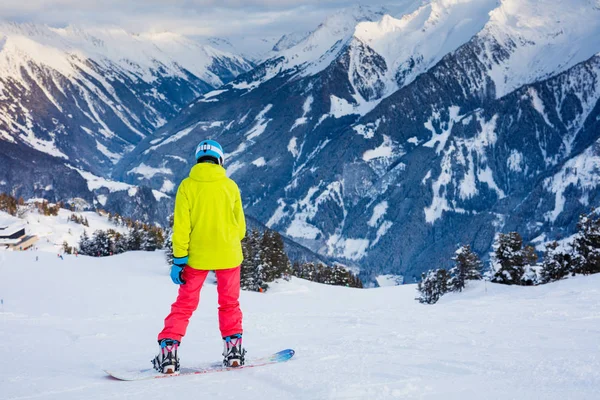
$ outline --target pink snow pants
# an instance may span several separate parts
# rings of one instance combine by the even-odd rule
[[[197,270],[190,267],[184,267],[182,278],[186,283],[180,286],[177,299],[171,306],[171,313],[166,317],[164,329],[158,336],[159,341],[166,338],[180,341],[185,334],[188,326],[190,317],[197,308],[199,303],[201,290],[209,271],[205,270]],[[219,325],[222,337],[242,333],[242,313],[239,305],[240,287],[240,266],[235,268],[215,271],[217,280]]]

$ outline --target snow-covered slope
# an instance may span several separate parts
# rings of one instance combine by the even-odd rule
[[[35,245],[38,251],[29,251],[38,255],[49,253],[55,256],[64,253],[63,247],[63,243],[67,242],[70,246],[74,247],[78,246],[79,240],[84,231],[90,236],[97,230],[107,230],[111,229],[121,233],[125,233],[129,230],[126,227],[118,226],[108,221],[108,217],[95,212],[85,211],[72,211],[60,209],[57,216],[44,216],[32,207],[31,211],[27,211],[21,218],[14,217],[4,212],[0,212],[0,225],[5,226],[14,224],[24,226],[26,230],[26,235],[36,235],[40,239]],[[69,220],[72,214],[87,219],[89,226],[85,226]],[[4,249],[0,249],[0,252],[4,252]],[[0,255],[0,259],[4,256]]]
[[[266,294],[243,292],[240,300],[244,315],[244,343],[252,359],[287,347],[296,349],[294,360],[280,365],[221,374],[135,383],[118,382],[106,378],[102,368],[146,368],[157,350],[156,337],[178,289],[171,283],[162,253],[135,252],[104,259],[65,257],[64,261],[49,253],[0,253],[0,337],[19,342],[13,345],[10,362],[0,363],[0,380],[3,398],[79,399],[117,397],[146,400],[166,391],[175,398],[239,399],[242,392],[245,399],[458,399],[595,399],[600,383],[600,366],[598,340],[599,276],[577,278],[535,288],[509,287],[478,283],[460,295],[448,295],[432,307],[415,302],[415,285],[365,290],[320,285],[297,279],[276,285]],[[217,324],[217,296],[214,284],[204,286],[201,302],[179,351],[183,365],[220,362],[222,346]]]

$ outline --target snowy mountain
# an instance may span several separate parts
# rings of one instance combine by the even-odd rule
[[[296,350],[296,357],[289,363],[217,374],[130,384],[107,379],[102,369],[147,368],[158,347],[155,340],[178,290],[172,283],[161,252],[134,252],[103,258],[65,256],[63,261],[51,252],[0,252],[0,331],[5,338],[17,337],[22,344],[10,363],[0,363],[3,399],[33,398],[70,400],[120,398],[147,400],[162,392],[179,399],[197,398],[200,390],[205,399],[238,400],[243,387],[243,399],[369,399],[474,400],[483,398],[502,399],[588,400],[596,398],[600,384],[600,360],[598,356],[598,317],[600,276],[580,277],[537,287],[510,287],[477,281],[463,293],[444,296],[436,306],[424,306],[415,301],[415,284],[366,290],[316,284],[299,279],[271,285],[266,293],[242,292],[240,302],[244,315],[244,341],[249,361],[288,347]],[[178,353],[184,367],[217,363],[221,360],[222,342],[217,326],[217,293],[215,285],[207,281],[202,290],[201,301]]]
[[[256,37],[258,36],[238,36],[230,38],[212,37],[202,40],[208,45],[219,50],[230,53],[239,55],[255,64],[261,63],[272,56],[276,52],[275,47],[286,35],[281,38],[274,36]]]
[[[116,177],[156,188],[173,185],[189,171],[190,161],[171,158],[178,154],[190,154],[200,138],[210,137],[220,141],[226,148],[228,173],[240,183],[248,213],[322,254],[359,263],[366,273],[398,274],[414,280],[424,270],[448,263],[458,243],[469,244],[482,255],[487,253],[496,232],[517,229],[529,240],[545,233],[551,236],[571,230],[578,213],[596,204],[596,140],[600,137],[598,96],[600,7],[597,1],[575,0],[565,3],[542,0],[433,0],[424,4],[408,2],[403,15],[389,16],[382,10],[360,7],[332,16],[301,42],[219,89],[203,96],[121,161],[117,167]],[[142,166],[152,172],[143,176],[135,172]]]
[[[109,176],[115,164],[140,141],[176,115],[181,109],[198,96],[219,86],[251,68],[250,64],[241,57],[200,44],[181,36],[168,33],[136,35],[117,29],[74,28],[56,28],[32,24],[0,23],[0,159],[2,187],[14,188],[20,196],[45,196],[38,188],[51,185],[65,197],[71,191],[69,182],[61,179],[65,172],[64,163],[103,177]],[[51,166],[45,171],[34,166],[32,160],[42,160]],[[9,160],[16,159],[24,162],[13,163]]]

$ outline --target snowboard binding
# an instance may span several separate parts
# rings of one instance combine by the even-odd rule
[[[224,342],[224,349],[223,354],[224,358],[223,363],[224,367],[229,368],[234,368],[242,366],[245,364],[245,358],[246,350],[242,346],[242,334],[235,334],[223,338]]]
[[[165,374],[173,374],[179,372],[180,368],[180,362],[178,356],[178,350],[179,342],[171,339],[164,339],[159,342],[160,346],[159,354],[151,361],[154,368],[159,372]]]

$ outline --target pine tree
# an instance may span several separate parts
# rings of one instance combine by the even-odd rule
[[[164,250],[165,248],[165,257],[168,265],[172,265],[173,261],[173,246],[172,237],[174,221],[174,214],[169,215],[169,228],[166,230],[165,235]]]
[[[279,233],[274,231],[266,230],[262,235],[260,251],[261,251],[262,279],[265,282],[272,282],[283,277],[291,272],[291,264],[287,255],[285,252],[283,239]]]
[[[142,233],[142,242],[140,248],[145,251],[156,251],[158,247],[158,242],[157,237],[155,232],[151,230],[143,230]]]
[[[438,269],[436,270],[432,270],[422,274],[422,279],[418,286],[418,290],[420,295],[417,299],[420,303],[427,304],[435,304],[441,296],[448,292],[448,282],[450,278],[450,275],[446,269]]]
[[[117,232],[113,240],[114,242],[114,254],[121,254],[127,251],[128,247],[127,237]]]
[[[104,257],[112,254],[113,243],[109,236],[107,232],[100,230],[96,230],[92,238],[93,247],[93,251],[95,252],[94,256]]]
[[[84,231],[80,238],[78,246],[79,246],[79,253],[83,255],[87,255],[90,256],[94,255],[91,251],[91,244],[89,236],[88,237],[87,233],[85,229]]]
[[[520,281],[520,285],[525,286],[534,286],[539,284],[539,277],[535,267],[538,259],[535,248],[532,246],[525,246],[522,251],[523,273]]]
[[[572,271],[573,265],[573,259],[572,255],[561,250],[558,242],[555,241],[546,245],[546,249],[543,260],[541,272],[541,283],[545,284],[563,279]]]
[[[578,233],[574,240],[573,245],[575,256],[573,271],[574,274],[582,274],[587,275],[600,273],[600,216],[596,215],[593,209],[589,215],[585,214],[581,216],[578,225]]]
[[[523,240],[519,233],[515,232],[505,234],[499,234],[494,246],[495,250],[493,262],[493,266],[495,271],[492,281],[498,283],[510,285],[526,285],[535,284],[534,273],[533,269],[528,267],[534,265],[537,261],[537,256],[533,247],[529,246],[523,247]]]
[[[482,273],[483,265],[478,256],[471,249],[469,244],[461,247],[457,250],[453,259],[455,265],[450,271],[451,277],[449,283],[449,290],[461,292],[465,287],[467,280],[478,280],[482,279]]]
[[[128,251],[138,251],[142,249],[143,235],[142,231],[136,227],[134,227],[134,228],[130,230],[127,236],[127,247]]]
[[[267,289],[268,285],[264,283],[262,272],[262,255],[261,246],[262,238],[260,232],[254,228],[251,233],[242,241],[242,247],[244,255],[244,260],[241,268],[241,285],[242,289],[254,291],[263,291]]]

